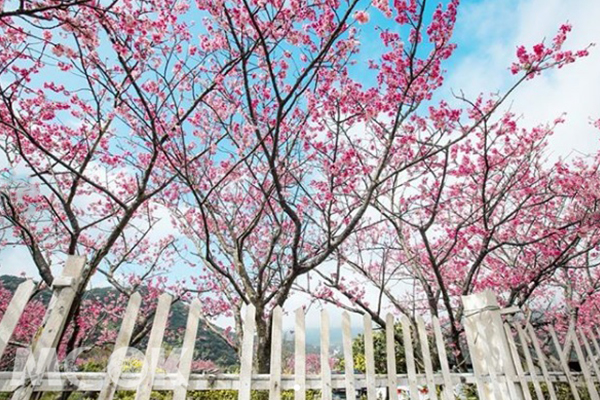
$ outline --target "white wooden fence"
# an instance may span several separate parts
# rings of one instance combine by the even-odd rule
[[[344,373],[336,374],[330,370],[330,326],[327,312],[321,312],[320,375],[306,375],[305,316],[302,310],[295,311],[295,344],[294,375],[282,375],[282,309],[274,310],[272,330],[271,372],[267,374],[253,374],[253,357],[255,334],[255,308],[247,307],[244,321],[240,373],[208,375],[190,373],[200,314],[200,304],[195,300],[190,306],[182,353],[175,371],[164,372],[157,368],[172,299],[167,293],[160,296],[146,351],[143,371],[139,373],[121,372],[140,307],[141,297],[138,293],[130,297],[107,372],[48,372],[52,353],[47,349],[56,349],[61,331],[76,294],[74,290],[85,262],[82,257],[70,257],[62,275],[54,281],[54,291],[41,332],[32,348],[34,374],[16,371],[0,372],[0,392],[13,393],[12,399],[30,399],[34,392],[57,392],[74,390],[99,393],[98,400],[111,400],[117,390],[136,390],[136,400],[148,400],[153,391],[172,391],[174,400],[185,400],[188,391],[205,390],[237,390],[239,400],[250,400],[252,390],[268,390],[270,400],[280,400],[284,390],[293,390],[295,400],[305,400],[307,389],[319,390],[322,400],[332,400],[333,390],[344,390],[346,400],[356,400],[359,389],[366,389],[366,400],[377,400],[387,390],[395,400],[399,386],[409,387],[409,399],[455,399],[456,388],[464,384],[473,384],[481,400],[517,399],[528,400],[548,398],[557,400],[557,385],[568,386],[573,399],[581,400],[578,387],[583,388],[592,400],[600,400],[596,385],[600,376],[598,332],[571,331],[562,346],[551,326],[544,338],[551,346],[543,346],[531,325],[507,324],[502,316],[519,310],[501,310],[492,292],[463,297],[466,317],[463,322],[473,370],[467,373],[451,371],[441,325],[436,317],[427,322],[419,316],[414,322],[405,317],[398,321],[391,315],[386,316],[386,374],[376,374],[375,367],[372,319],[367,315],[363,316],[366,369],[365,374],[356,374],[354,368],[350,316],[344,312],[342,319],[342,345],[344,361]],[[0,323],[0,357],[3,353],[34,289],[32,281],[25,281],[17,289]],[[394,325],[401,323],[407,374],[398,374],[396,370]],[[578,361],[582,372],[570,371],[568,361]],[[417,353],[421,362],[417,365]]]

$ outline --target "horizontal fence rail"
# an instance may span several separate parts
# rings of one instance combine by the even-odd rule
[[[45,373],[36,387],[36,391],[53,392],[60,392],[66,390],[73,390],[73,382],[77,382],[77,391],[100,392],[106,379],[106,372],[61,372],[59,373]],[[240,387],[240,374],[197,374],[190,374],[188,385],[188,391],[213,390],[233,390],[238,391]],[[160,391],[174,391],[177,387],[177,374],[156,373],[153,385],[153,390]],[[132,391],[138,385],[142,374],[137,373],[123,372],[116,390]],[[12,381],[21,377],[21,373],[10,372],[0,372],[0,392],[12,392],[19,387]],[[270,374],[251,374],[252,390],[270,391]],[[451,382],[453,386],[463,384],[476,384],[477,381],[473,373],[450,373]],[[321,374],[310,375],[306,376],[305,390],[322,390]],[[281,379],[281,390],[289,390],[298,391],[295,382],[295,374],[282,374]],[[344,374],[331,374],[331,388],[337,390],[346,388],[346,379]],[[367,379],[365,374],[354,374],[355,389],[365,389],[367,385]],[[567,379],[562,372],[550,372],[549,379],[552,383],[568,383]],[[389,377],[385,374],[377,374],[374,383],[377,388],[386,388]],[[425,387],[428,379],[425,373],[417,373],[415,377],[418,387]],[[407,374],[398,374],[396,378],[399,386],[408,387],[409,383],[409,378]],[[585,384],[583,373],[579,372],[572,372],[574,379],[581,385]],[[434,374],[434,381],[437,386],[446,384],[444,378],[441,374]],[[517,383],[520,379],[512,379],[502,374],[495,377],[503,381],[508,380]],[[524,379],[528,384],[539,378],[525,374]],[[491,378],[487,376],[482,378],[482,383],[491,383]],[[594,382],[600,383],[600,380],[594,377]]]
[[[160,370],[161,350],[172,300],[167,293],[159,297],[141,372],[124,372],[123,367],[142,300],[139,294],[132,295],[126,308],[107,370],[103,372],[62,372],[49,370],[50,359],[58,344],[58,333],[63,325],[75,295],[74,288],[85,261],[79,257],[69,259],[63,276],[58,279],[44,324],[32,348],[26,371],[0,371],[0,392],[13,393],[13,399],[30,399],[34,392],[51,392],[74,391],[99,392],[97,399],[112,400],[118,390],[135,391],[136,400],[148,400],[152,391],[172,391],[174,400],[184,400],[189,391],[212,390],[235,390],[240,400],[251,400],[252,390],[268,391],[270,400],[280,400],[284,391],[294,391],[295,400],[306,400],[306,390],[316,390],[322,400],[332,400],[334,392],[344,392],[346,400],[357,400],[361,394],[368,400],[386,400],[386,393],[395,394],[402,388],[410,400],[430,399],[455,400],[457,388],[464,384],[473,386],[480,400],[514,399],[518,400],[549,399],[558,400],[557,384],[569,388],[573,399],[580,400],[580,388],[584,389],[591,400],[600,400],[596,385],[600,382],[600,346],[597,333],[573,329],[562,344],[551,326],[543,336],[528,323],[524,327],[521,322],[507,323],[503,315],[517,310],[500,310],[495,296],[490,292],[464,297],[465,313],[464,325],[469,356],[473,367],[472,371],[459,373],[451,369],[448,360],[448,349],[439,320],[435,317],[428,321],[419,316],[412,320],[387,314],[384,336],[385,360],[376,360],[386,366],[386,374],[376,373],[373,323],[369,315],[363,315],[364,373],[357,373],[355,367],[350,314],[342,312],[341,356],[344,361],[343,371],[332,371],[329,364],[331,344],[329,314],[321,311],[320,374],[307,374],[305,312],[301,309],[294,312],[294,374],[282,374],[283,331],[282,327],[283,311],[278,307],[273,311],[270,374],[254,374],[255,324],[255,308],[250,305],[245,309],[239,374],[203,374],[191,373],[194,346],[201,316],[201,305],[197,299],[190,304],[182,351],[174,370]],[[0,322],[0,357],[4,352],[35,287],[29,279],[17,288]],[[400,345],[404,351],[406,373],[398,373],[395,356]],[[569,363],[575,360],[581,371],[572,371]]]

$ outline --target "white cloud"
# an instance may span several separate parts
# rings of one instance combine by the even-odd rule
[[[581,49],[594,42],[600,42],[600,2],[589,0],[515,0],[503,1],[486,0],[476,3],[463,3],[457,26],[456,39],[459,45],[459,52],[454,60],[456,64],[448,67],[450,73],[445,90],[462,90],[471,98],[482,92],[486,93],[506,90],[515,79],[507,69],[515,58],[516,45],[530,46],[544,39],[548,42],[552,39],[560,25],[568,21],[574,26],[565,46],[571,49]],[[513,94],[510,104],[513,110],[524,117],[523,122],[527,127],[551,121],[565,112],[567,122],[558,128],[551,142],[553,157],[566,156],[575,151],[589,153],[600,149],[600,133],[589,124],[590,119],[600,119],[600,75],[597,71],[600,64],[600,47],[593,47],[590,56],[560,70],[553,71],[526,83]]]

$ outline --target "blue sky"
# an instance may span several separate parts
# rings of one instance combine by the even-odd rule
[[[468,95],[505,89],[514,79],[507,69],[514,56],[516,46],[520,44],[529,46],[544,39],[550,41],[561,24],[569,21],[574,27],[565,46],[576,49],[585,47],[591,43],[600,43],[600,2],[592,0],[486,0],[482,1],[466,1],[462,3],[455,37],[459,47],[450,67],[446,89],[463,89]],[[600,119],[600,75],[598,67],[600,63],[600,46],[591,48],[590,56],[560,70],[553,71],[524,84],[513,96],[510,104],[514,112],[523,115],[523,125],[529,126],[554,120],[565,111],[566,123],[557,129],[551,143],[552,158],[567,157],[575,152],[592,153],[600,148],[600,132],[588,124],[591,118]]]

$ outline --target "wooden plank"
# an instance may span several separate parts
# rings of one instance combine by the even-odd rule
[[[68,286],[62,287],[56,290],[52,304],[52,309],[48,309],[47,318],[37,342],[33,344],[32,356],[36,364],[35,373],[40,374],[46,370],[52,361],[52,357],[59,342],[69,314],[75,298],[77,294],[77,286],[81,280],[81,274],[86,261],[84,257],[72,255],[67,258],[65,266],[62,272],[62,276],[74,278],[73,282],[73,286]],[[30,399],[33,393],[33,386],[31,382],[22,382],[22,386],[13,393],[12,400],[26,400]]]
[[[98,400],[112,400],[116,391],[122,371],[122,366],[127,354],[127,350],[130,343],[133,332],[141,304],[141,295],[137,292],[130,296],[127,307],[123,316],[120,329],[108,364],[107,371],[108,375],[104,382],[103,387],[99,395]]]
[[[450,370],[448,362],[447,354],[445,346],[445,341],[442,333],[440,324],[438,319],[435,315],[432,319],[432,323],[434,332],[436,345],[443,378],[444,382],[444,388],[443,392],[445,400],[455,400],[454,391],[454,386],[450,374]]]
[[[532,381],[536,395],[540,400],[544,398],[539,382],[539,378],[535,369],[528,343],[524,332],[522,328],[518,325],[516,325],[518,335],[525,357],[528,371]]]
[[[520,356],[519,355],[510,326],[505,322],[504,327],[505,331],[514,366],[515,366],[515,372],[518,380],[520,384],[521,392],[523,395],[525,400],[533,400],[526,380]]]
[[[173,394],[173,400],[185,400],[187,395],[189,380],[193,358],[202,305],[199,299],[195,298],[192,302],[189,308],[185,334],[180,355],[178,369],[180,380]]]
[[[146,351],[143,367],[144,373],[136,392],[135,400],[146,400],[150,399],[151,394],[157,367],[160,359],[163,339],[172,300],[171,295],[164,293],[158,297],[158,301]]]
[[[569,360],[571,356],[572,346],[573,327],[571,326],[570,326],[565,337],[565,342],[563,348],[563,355],[565,359]]]
[[[571,343],[575,350],[578,358],[581,369],[585,379],[588,391],[592,400],[600,400],[600,397],[598,393],[591,375],[580,345],[579,340],[575,331],[573,331]]]
[[[478,399],[484,400],[487,399],[485,388],[485,384],[484,384],[480,369],[473,367],[473,374],[476,388],[478,396]],[[467,343],[469,349],[476,349],[474,341],[470,332],[472,331],[465,331],[465,335]],[[473,358],[473,351],[470,352],[470,357]],[[465,321],[469,321],[466,318]]]
[[[306,396],[306,350],[305,327],[305,316],[303,308],[298,308],[295,313],[295,345],[294,376],[295,388],[294,396],[295,400],[305,400]]]
[[[386,316],[386,351],[387,373],[387,383],[389,398],[394,400],[397,396],[397,386],[398,388],[397,379],[396,357],[395,350],[395,322],[392,314],[388,313]]]
[[[590,359],[590,362],[594,371],[594,373],[597,380],[600,376],[600,372],[596,358],[593,353],[586,337],[585,333],[580,329],[579,330],[579,336],[580,336],[587,354]]]
[[[489,380],[491,381],[492,390],[493,394],[495,400],[502,400],[508,398],[508,393],[504,393],[506,388],[504,385],[501,387],[499,378],[496,372],[495,363],[493,364],[487,363],[486,366]],[[491,345],[492,344],[488,342],[484,344],[487,349],[486,354],[489,354],[489,357],[495,357]],[[516,398],[516,394],[515,396],[512,398]],[[506,384],[507,383],[505,379]]]
[[[594,332],[592,328],[590,328],[589,331],[589,336],[594,348],[596,356],[599,357],[600,357],[600,347],[598,344],[597,338],[594,336]]]
[[[255,317],[256,311],[255,306],[249,303],[246,307],[245,318],[243,322],[242,353],[240,367],[240,376],[238,396],[238,400],[251,400],[253,355],[254,345],[255,326],[256,324]]]
[[[375,375],[374,352],[374,348],[372,326],[372,320],[370,314],[363,314],[364,336],[365,357],[367,389],[367,400],[377,400],[377,396],[375,384]]]
[[[8,306],[5,311],[2,319],[0,322],[0,357],[2,356],[27,304],[36,286],[30,278],[20,284],[15,292]]]
[[[331,373],[329,362],[330,330],[329,332],[329,317],[327,311],[323,309],[321,312],[321,353],[320,361],[321,367],[321,377],[322,381],[321,390],[321,396],[322,400],[332,400]]]
[[[352,343],[350,314],[345,310],[342,314],[342,342],[344,361],[346,388],[346,400],[355,400],[356,396],[354,374],[354,367]]]
[[[562,370],[566,377],[570,387],[571,392],[575,400],[581,400],[579,394],[578,390],[572,375],[566,359],[559,341],[555,331],[551,325],[549,329],[553,342],[555,349],[559,356],[559,360],[561,365]]]
[[[421,351],[425,368],[426,378],[428,389],[430,399],[434,400],[438,400],[436,386],[434,380],[434,375],[432,362],[430,350],[428,340],[428,336],[426,331],[425,322],[421,316],[417,316],[416,320],[419,337],[420,341]]]
[[[403,341],[405,352],[406,363],[408,375],[409,387],[411,400],[419,400],[419,394],[417,382],[415,361],[414,358],[414,352],[412,339],[411,334],[411,324],[406,316],[402,316],[401,319],[403,334]]]
[[[594,341],[596,341],[600,340],[600,328],[596,328],[595,330],[593,329],[590,330],[593,332],[595,332],[595,335],[594,335],[596,340]],[[598,354],[600,355],[600,351]]]
[[[539,362],[542,372],[544,379],[545,379],[548,391],[552,400],[557,400],[557,396],[554,387],[550,378],[546,363],[544,354],[543,353],[538,339],[534,329],[531,324],[527,323],[527,329]]]
[[[270,381],[269,400],[281,400],[281,385],[282,363],[282,310],[280,306],[274,307],[272,318],[271,346],[270,363]]]
[[[470,357],[473,363],[473,368],[480,376],[486,380],[482,388],[483,395],[481,399],[504,399],[514,397],[518,400],[522,399],[517,393],[515,382],[504,380],[507,369],[511,369],[514,374],[514,368],[504,329],[501,309],[496,295],[488,289],[482,292],[470,295],[461,296],[464,309],[464,315],[463,324],[468,341]]]

